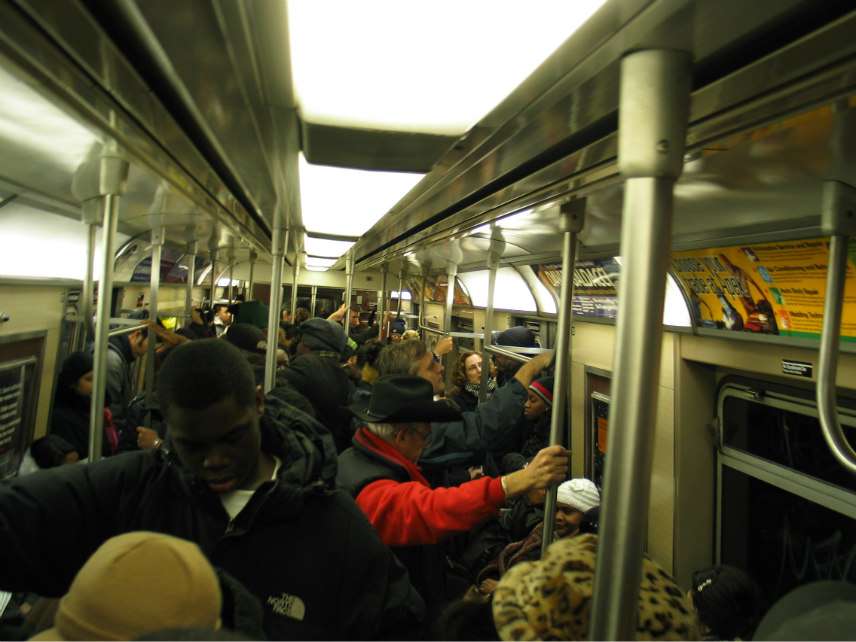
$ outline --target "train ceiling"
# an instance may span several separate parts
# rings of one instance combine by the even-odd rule
[[[116,138],[132,161],[129,189],[121,207],[121,229],[128,235],[144,234],[156,219],[167,223],[174,243],[198,237],[204,246],[240,255],[269,248],[273,212],[281,211],[292,229],[288,255],[315,269],[342,268],[341,254],[352,246],[360,268],[404,262],[438,271],[450,260],[476,270],[494,234],[503,236],[506,263],[528,262],[557,253],[556,211],[568,197],[587,197],[588,220],[582,256],[616,252],[623,194],[614,163],[618,68],[623,52],[645,46],[676,47],[693,52],[695,68],[686,172],[676,189],[675,241],[678,246],[724,241],[729,236],[817,233],[820,182],[829,177],[856,178],[843,136],[851,131],[854,42],[852,5],[847,1],[769,0],[748,5],[741,0],[634,0],[527,2],[342,3],[311,0],[101,0],[53,3],[15,0],[0,6],[0,63],[16,72],[0,84],[0,90],[21,83],[43,103],[23,110],[11,91],[0,102],[0,118],[27,129],[25,136],[0,126],[0,185],[26,202],[74,215],[77,205],[69,189],[77,156],[89,145]]]

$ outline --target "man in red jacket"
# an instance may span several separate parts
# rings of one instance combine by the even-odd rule
[[[340,455],[337,483],[355,497],[357,504],[378,532],[383,542],[390,546],[410,571],[412,581],[429,605],[440,605],[456,597],[443,571],[446,566],[441,541],[445,536],[469,530],[481,522],[496,515],[507,499],[563,481],[568,473],[568,453],[561,445],[542,449],[526,468],[502,477],[484,477],[453,487],[432,489],[416,464],[431,436],[431,422],[453,421],[460,416],[458,409],[445,401],[434,402],[432,385],[420,376],[390,375],[376,380],[370,398],[352,405],[351,410],[364,424],[353,437],[353,446]]]

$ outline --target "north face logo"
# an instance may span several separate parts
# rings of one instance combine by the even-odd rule
[[[276,614],[291,618],[299,621],[303,621],[305,614],[305,605],[302,599],[296,596],[284,593],[279,596],[268,596],[267,602]]]

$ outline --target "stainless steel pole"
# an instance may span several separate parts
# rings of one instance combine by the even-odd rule
[[[402,308],[403,288],[404,281],[406,274],[406,264],[403,264],[399,272],[399,281],[398,294],[396,316],[400,317]]]
[[[856,473],[856,453],[843,431],[838,417],[836,383],[842,311],[844,300],[844,292],[848,262],[848,238],[856,234],[856,188],[840,181],[828,180],[824,184],[822,215],[822,230],[830,236],[829,255],[823,321],[819,354],[816,393],[818,411],[822,434],[835,459],[851,474]]]
[[[343,327],[344,327],[346,337],[350,337],[350,310],[353,285],[354,259],[353,251],[349,251],[346,257],[346,279],[345,302],[347,308],[345,312]]]
[[[278,207],[274,213],[274,220],[272,244],[272,271],[270,289],[265,375],[265,393],[269,392],[275,386],[277,365],[276,358],[276,352],[278,345],[278,334],[281,315],[280,310],[282,302],[282,276],[285,251],[288,246],[289,230],[282,227],[282,213]]]
[[[492,231],[491,248],[489,252],[487,264],[489,271],[487,307],[485,311],[484,330],[482,345],[482,366],[479,393],[479,404],[487,399],[488,381],[490,374],[490,361],[491,355],[488,349],[493,340],[493,321],[496,275],[500,259],[504,251],[505,243],[499,231],[495,226]]]
[[[249,270],[249,276],[247,286],[246,300],[254,300],[254,287],[255,283],[254,278],[254,270],[258,255],[255,250],[250,250],[249,259],[250,263]]]
[[[295,259],[293,267],[293,277],[290,310],[293,319],[296,316],[298,285],[300,269],[300,263],[301,253],[296,251],[295,255]]]
[[[101,263],[102,267],[96,316],[94,361],[93,368],[93,386],[90,409],[89,461],[94,462],[101,458],[103,439],[104,411],[106,394],[107,355],[110,326],[114,253],[114,246],[118,220],[119,194],[106,194],[101,197],[103,214]]]
[[[619,289],[612,397],[598,556],[596,566],[590,638],[598,640],[623,640],[635,638],[642,554],[648,510],[661,351],[663,306],[670,246],[674,183],[682,171],[691,81],[691,60],[689,54],[673,50],[644,50],[629,54],[622,60],[619,117],[619,168],[625,178],[625,184],[621,250],[623,268]]]
[[[210,303],[212,312],[213,314],[213,309],[216,298],[216,265],[217,251],[216,246],[210,249],[211,272],[210,275]]]
[[[418,324],[417,328],[420,328],[425,325],[424,319],[425,317],[425,312],[426,290],[428,278],[428,272],[427,268],[423,268],[421,282]]]
[[[376,318],[379,325],[379,337],[384,335],[387,331],[387,329],[383,327],[384,321],[384,315],[386,311],[386,301],[388,281],[388,266],[385,262],[381,267],[381,288],[378,295]]]
[[[82,289],[79,310],[79,322],[78,329],[79,333],[76,344],[77,350],[84,350],[88,339],[91,333],[92,321],[92,304],[94,289],[94,267],[97,227],[97,223],[87,223],[87,248],[86,271]]]
[[[560,288],[553,396],[550,430],[550,445],[562,444],[562,429],[567,425],[565,413],[570,385],[571,342],[573,283],[577,238],[584,222],[585,201],[573,201],[563,205],[561,209],[561,223],[563,235],[562,262],[562,272]],[[553,540],[557,495],[557,485],[549,487],[546,497],[544,525],[542,544],[542,559]]]
[[[153,228],[151,233],[152,253],[150,276],[150,292],[149,319],[157,324],[158,313],[160,274],[160,270],[165,231],[163,227]],[[151,331],[148,337],[148,346],[146,358],[145,391],[146,407],[151,408],[154,402],[154,388],[156,348],[157,336]],[[151,418],[147,412],[147,419]]]
[[[317,290],[319,289],[314,284],[311,288],[310,314],[310,317],[316,317],[317,297]],[[293,323],[293,317],[292,320]]]
[[[229,265],[229,283],[228,296],[230,304],[235,302],[234,301],[234,258],[231,258]]]
[[[185,258],[188,262],[188,268],[186,280],[185,307],[185,323],[189,326],[192,322],[193,296],[193,289],[196,278],[196,264],[197,242],[193,241],[188,244],[187,251]]]

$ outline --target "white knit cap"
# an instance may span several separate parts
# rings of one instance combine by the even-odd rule
[[[600,498],[598,490],[595,484],[591,481],[585,478],[577,478],[566,481],[559,485],[557,493],[557,503],[579,510],[584,513],[600,505]]]

